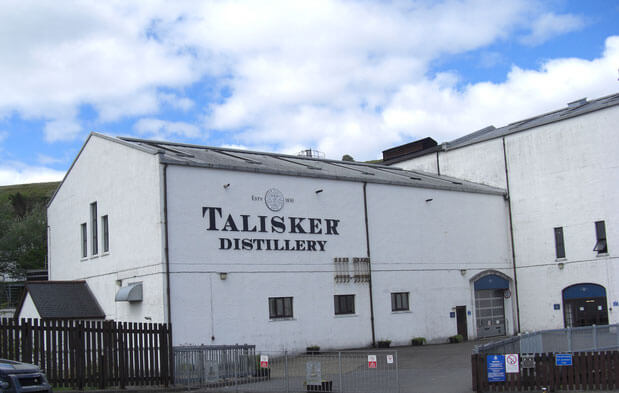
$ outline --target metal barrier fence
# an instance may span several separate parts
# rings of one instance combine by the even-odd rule
[[[279,393],[318,392],[378,393],[399,393],[399,382],[397,352],[387,350],[371,351],[329,352],[294,354],[283,351],[255,351],[255,346],[215,346],[181,347],[174,349],[176,384],[189,387],[214,388],[218,391]]]
[[[487,354],[530,353],[575,352],[606,351],[619,348],[619,324],[607,325],[581,327],[551,330],[542,331],[521,335],[504,340],[479,346],[474,349],[473,353]]]

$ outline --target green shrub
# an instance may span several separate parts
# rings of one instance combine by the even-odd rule
[[[426,344],[426,339],[423,337],[416,337],[411,340],[411,344],[414,346],[421,346],[425,344]]]
[[[464,337],[460,334],[456,334],[458,335],[450,336],[449,339],[449,343],[460,343],[464,341]]]

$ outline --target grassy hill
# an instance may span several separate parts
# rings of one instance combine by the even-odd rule
[[[49,182],[47,183],[38,183],[14,185],[4,186],[0,186],[0,202],[8,200],[9,196],[13,194],[19,193],[30,199],[48,202],[47,201],[53,194],[60,184],[60,182]]]

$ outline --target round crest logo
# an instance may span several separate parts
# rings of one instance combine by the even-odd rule
[[[272,189],[267,190],[265,196],[265,201],[266,205],[270,210],[275,212],[281,210],[284,205],[284,195],[279,190],[275,188],[270,188]]]

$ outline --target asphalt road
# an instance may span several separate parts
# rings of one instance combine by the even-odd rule
[[[417,347],[402,347],[398,348],[400,393],[431,393],[435,392],[448,393],[467,393],[472,392],[471,361],[471,355],[474,345],[480,342],[466,342],[457,344],[444,344],[428,345]]]

